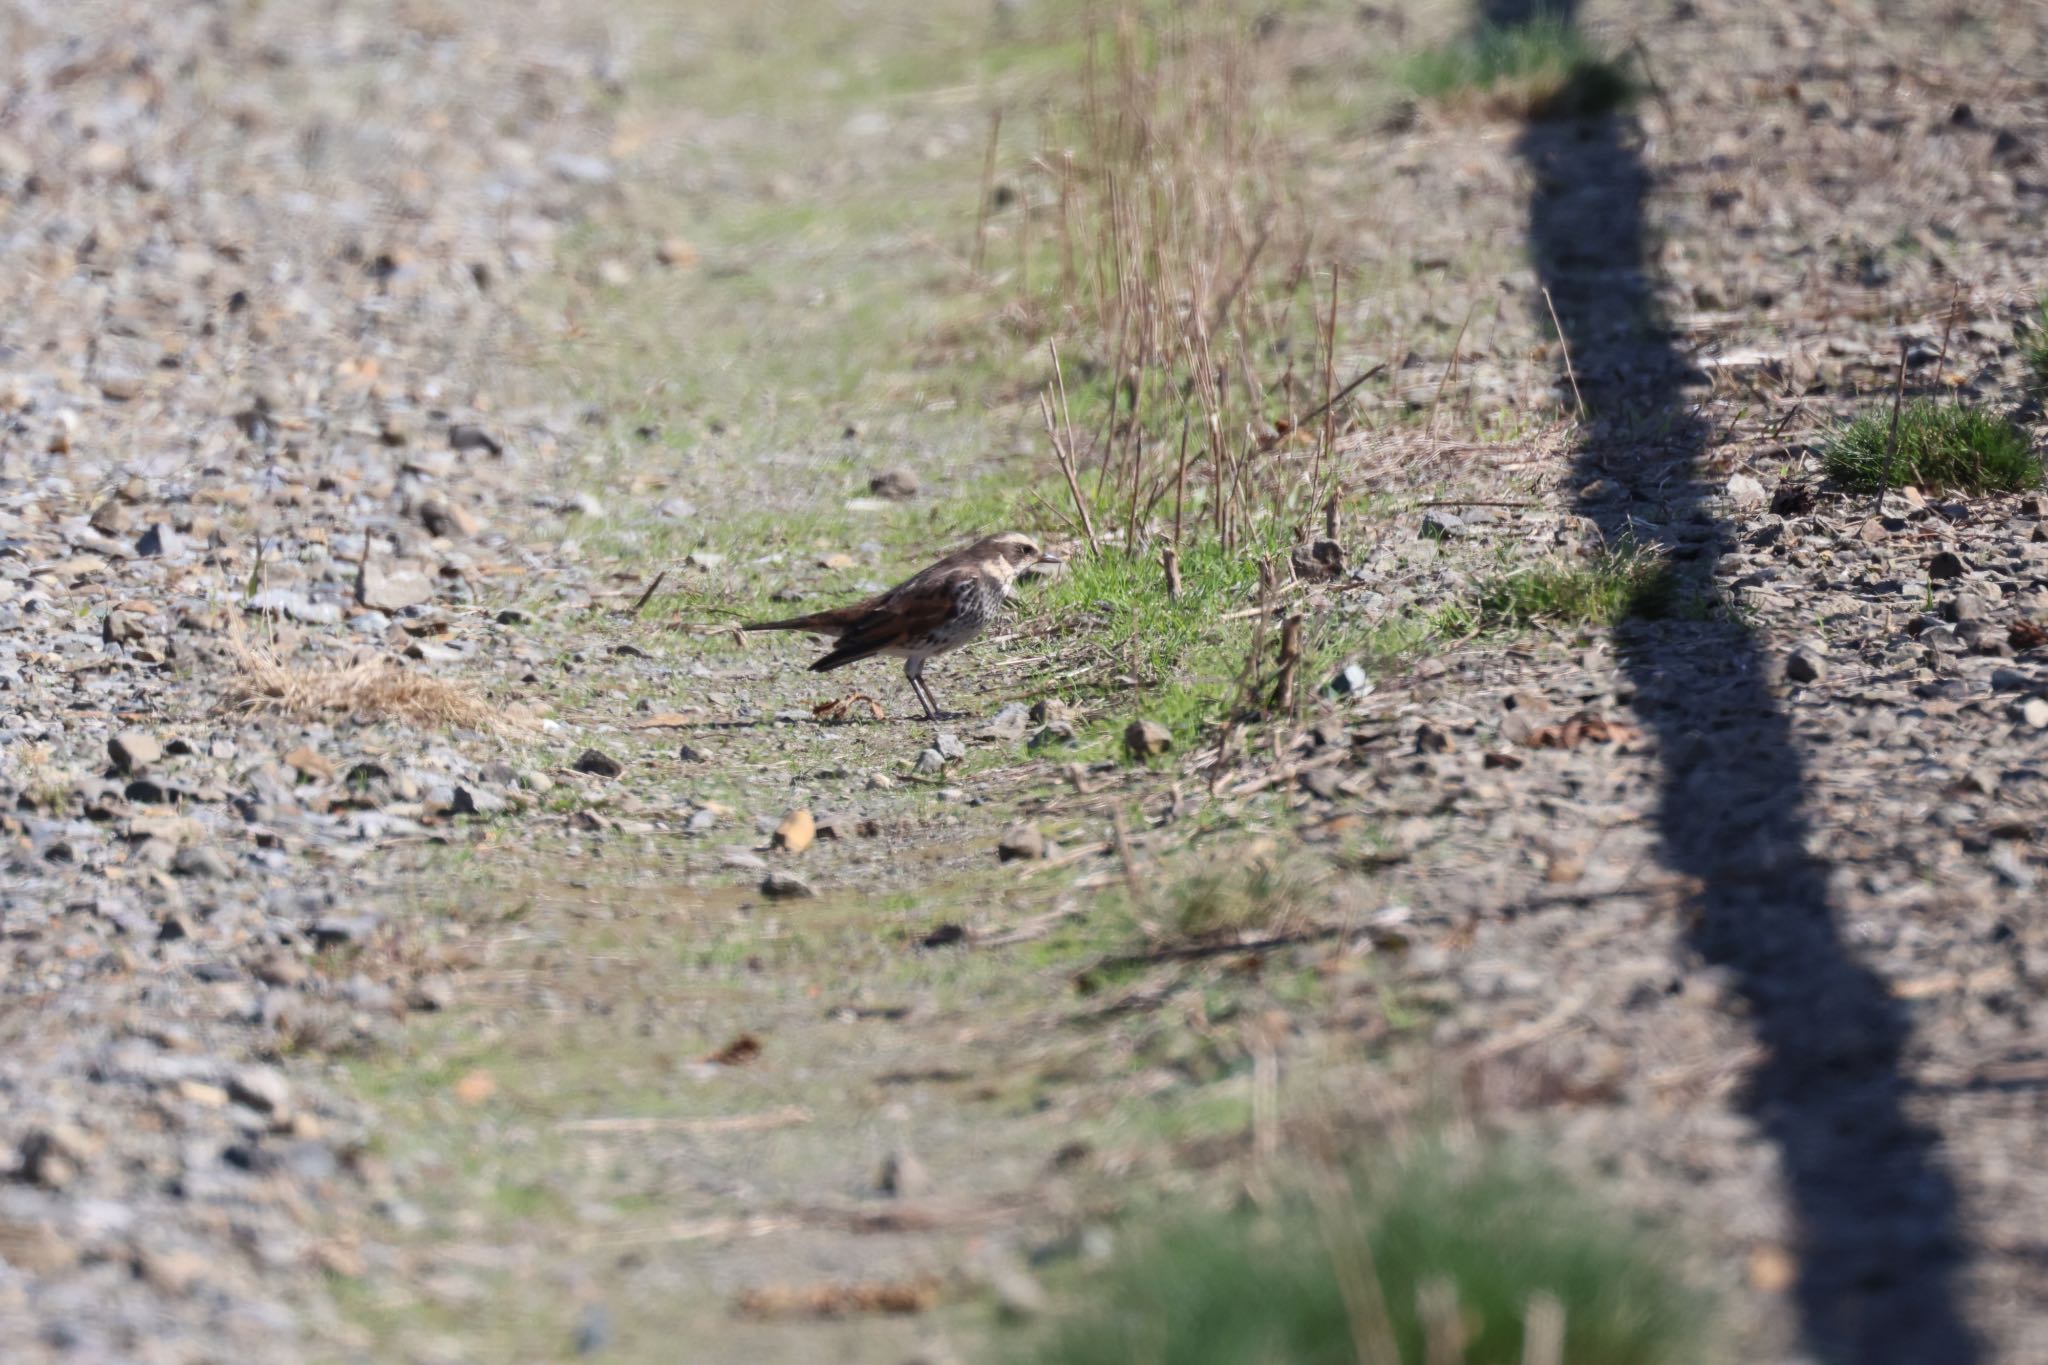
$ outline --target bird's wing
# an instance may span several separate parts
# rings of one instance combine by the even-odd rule
[[[873,609],[847,626],[834,649],[811,666],[814,671],[827,671],[926,636],[936,631],[955,609],[952,586],[934,587],[918,591],[893,591],[878,602]]]

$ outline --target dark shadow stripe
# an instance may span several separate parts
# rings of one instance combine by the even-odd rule
[[[1779,1149],[1802,1275],[1795,1290],[1807,1350],[1839,1365],[1972,1365],[1981,1353],[1956,1304],[1952,1279],[1960,1259],[1955,1190],[1937,1158],[1936,1137],[1907,1116],[1901,1060],[1911,1024],[1882,981],[1846,945],[1828,891],[1826,866],[1806,852],[1805,769],[1790,722],[1767,682],[1773,663],[1754,633],[1733,620],[1636,624],[1618,642],[1640,717],[1656,740],[1664,769],[1657,823],[1667,864],[1700,880],[1688,940],[1703,958],[1730,971],[1764,1053],[1742,1102]],[[1709,507],[1715,490],[1700,465],[1711,433],[1684,396],[1690,363],[1657,312],[1644,207],[1650,183],[1627,118],[1529,124],[1517,148],[1534,177],[1528,239],[1537,277],[1550,292],[1593,420],[1575,457],[1574,487],[1600,487],[1577,505],[1610,538],[1663,542],[1702,593],[1733,534]],[[1480,22],[1575,21],[1571,0],[1480,0]],[[1533,309],[1547,335],[1550,314],[1540,297]]]

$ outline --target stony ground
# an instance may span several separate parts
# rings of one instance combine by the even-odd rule
[[[2023,3],[1980,25],[1840,3],[1587,14],[1616,43],[1640,37],[1656,89],[1622,125],[1546,130],[1350,92],[1360,65],[1467,22],[1455,9],[1291,12],[1273,31],[1332,117],[1311,173],[1362,278],[1345,359],[1395,362],[1354,406],[1348,582],[1298,589],[1317,620],[1377,624],[1427,613],[1490,572],[1606,539],[1663,545],[1722,610],[1620,628],[1438,638],[1245,751],[1196,734],[1147,767],[1109,752],[1158,681],[1074,642],[1028,587],[1015,629],[935,675],[961,720],[934,735],[888,672],[859,676],[891,718],[820,718],[800,641],[742,650],[714,628],[751,609],[878,586],[991,515],[990,480],[1035,474],[1036,356],[965,323],[998,306],[962,264],[992,90],[1030,81],[1029,7],[938,6],[914,20],[811,6],[782,28],[715,5],[682,18],[456,4],[189,6],[8,2],[0,14],[0,254],[16,287],[0,331],[0,715],[8,812],[0,1009],[0,1343],[21,1360],[670,1358],[681,1331],[710,1359],[953,1359],[1086,1276],[1123,1217],[1256,1184],[1272,1159],[1444,1122],[1518,1133],[1662,1227],[1724,1304],[1715,1353],[1726,1360],[2030,1361],[2048,1357],[2038,893],[2048,792],[2048,525],[2040,497],[1848,499],[1821,484],[1809,445],[1825,420],[1888,394],[1902,344],[1914,389],[2016,402],[2012,323],[2033,293],[2048,141],[2043,12]],[[1248,954],[1102,965],[1143,941],[1118,909],[1191,856],[1265,838],[1332,867],[1320,938]],[[454,686],[416,717],[358,718],[404,698],[380,660]],[[1593,422],[1574,410],[1541,289],[1550,290]],[[356,662],[350,706],[319,707],[305,687]]]

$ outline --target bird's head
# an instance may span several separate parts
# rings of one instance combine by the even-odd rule
[[[1007,584],[1027,569],[1040,566],[1049,567],[1062,563],[1060,556],[1044,550],[1029,536],[1014,531],[988,536],[974,546],[974,552],[994,574]]]

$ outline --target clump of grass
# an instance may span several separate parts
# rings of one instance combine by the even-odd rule
[[[1892,487],[1907,485],[1964,492],[2016,491],[2041,485],[2044,465],[2027,432],[2009,418],[1974,407],[1921,398],[1899,410],[1896,450],[1890,459],[1889,482]],[[1887,453],[1891,442],[1892,417],[1889,405],[1863,414],[1827,435],[1822,452],[1826,471],[1835,482],[1852,491],[1876,491],[1886,480]]]
[[[270,712],[301,720],[373,722],[391,719],[426,728],[456,727],[500,735],[527,733],[534,727],[530,717],[495,703],[461,683],[422,674],[384,657],[360,659],[343,666],[293,667],[267,649],[234,638],[229,645],[236,672],[222,684],[222,708],[247,713]]]
[[[1450,45],[1416,54],[1408,60],[1404,73],[1407,85],[1420,97],[1447,103],[1473,103],[1491,116],[1539,119],[1589,118],[1621,106],[1634,95],[1635,83],[1621,64],[1596,50],[1574,23],[1559,15],[1543,14],[1520,24],[1486,27]]]
[[[1675,571],[1661,557],[1638,550],[1605,551],[1582,561],[1544,563],[1503,574],[1482,582],[1474,607],[1480,628],[1517,629],[1536,624],[1585,625],[1612,627],[1629,618],[1661,618],[1673,614],[1683,598]]]
[[[1140,1239],[1094,1286],[1090,1303],[1012,1357],[1038,1365],[1123,1365],[1134,1360],[1206,1365],[1285,1360],[1292,1365],[1414,1365],[1451,1359],[1465,1365],[1510,1365],[1547,1358],[1577,1365],[1672,1365],[1695,1358],[1704,1326],[1702,1307],[1644,1238],[1603,1218],[1561,1181],[1494,1158],[1462,1171],[1434,1159],[1406,1164],[1382,1178],[1281,1201],[1274,1209],[1185,1218]]]
[[[2016,339],[2023,360],[2029,372],[2029,383],[2038,395],[2048,396],[2048,294],[2037,300],[2034,317],[2018,329]]]
[[[1216,856],[1170,883],[1160,895],[1144,927],[1155,944],[1196,945],[1229,941],[1251,935],[1282,934],[1305,926],[1323,895],[1325,879],[1321,868],[1309,860],[1268,852]]]

